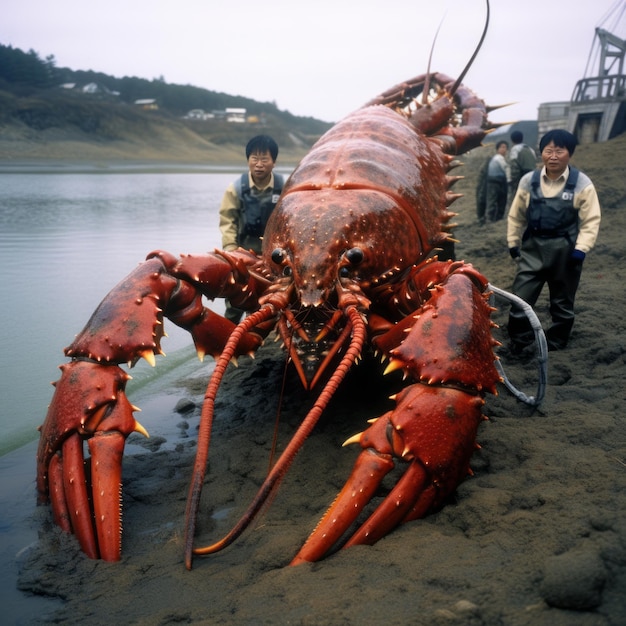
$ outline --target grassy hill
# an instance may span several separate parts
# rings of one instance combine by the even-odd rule
[[[118,78],[95,72],[55,67],[52,56],[43,62],[33,50],[27,53],[0,44],[0,161],[45,160],[80,161],[90,160],[157,161],[230,164],[241,163],[243,146],[254,135],[263,133],[273,136],[280,146],[279,163],[295,164],[331,125],[309,117],[299,117],[278,109],[274,103],[261,102],[186,85],[173,85],[161,81],[130,77]],[[228,107],[245,108],[250,116],[263,121],[254,123],[231,123],[219,118],[203,120],[184,119],[184,115],[192,109],[223,110]],[[134,103],[141,98],[154,100],[158,108],[147,110]],[[83,90],[87,85],[94,87],[90,93]]]

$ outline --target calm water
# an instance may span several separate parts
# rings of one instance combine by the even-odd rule
[[[0,455],[37,437],[36,427],[43,421],[54,388],[49,384],[60,377],[58,365],[66,360],[62,351],[82,328],[103,296],[153,250],[160,248],[177,254],[209,251],[220,246],[217,211],[224,190],[236,173],[130,173],[30,173],[26,174],[0,173],[0,269],[4,296],[0,314]],[[167,336],[161,344],[169,359],[157,358],[157,374],[193,343],[185,332],[166,321]],[[222,302],[211,307],[222,313]]]

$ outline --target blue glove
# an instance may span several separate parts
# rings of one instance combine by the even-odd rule
[[[513,260],[518,261],[521,257],[521,253],[519,247],[515,246],[516,247],[509,248],[509,252]]]
[[[566,265],[571,269],[581,268],[586,255],[585,253],[575,248],[571,253],[570,257]]]

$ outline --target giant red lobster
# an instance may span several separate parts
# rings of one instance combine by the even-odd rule
[[[440,506],[468,473],[486,392],[494,393],[501,376],[496,366],[487,279],[465,262],[440,261],[431,253],[449,237],[446,226],[453,215],[447,208],[459,195],[452,193],[454,156],[479,145],[490,127],[485,104],[458,80],[430,72],[389,90],[337,124],[319,140],[290,177],[265,231],[262,257],[243,250],[176,257],[163,251],[154,252],[104,298],[86,326],[64,353],[72,360],[64,365],[40,437],[37,484],[40,502],[51,502],[55,523],[75,535],[88,557],[118,561],[121,549],[121,461],[126,437],[134,431],[145,432],[135,419],[124,389],[129,376],[118,364],[134,364],[141,356],[153,364],[160,351],[164,316],[190,332],[199,355],[211,354],[218,361],[206,392],[187,507],[185,562],[190,569],[193,554],[207,554],[230,544],[245,528],[277,485],[344,377],[368,344],[387,361],[386,371],[403,369],[407,384],[395,398],[395,407],[351,440],[363,449],[343,490],[292,563],[320,559],[339,542],[397,462],[406,468],[394,488],[344,545],[371,544],[400,524],[420,517]],[[322,388],[313,406],[268,475],[246,515],[225,539],[207,548],[193,548],[195,525],[206,467],[215,398],[226,367],[233,358],[254,351],[272,331],[279,334],[305,388]],[[237,326],[203,306],[203,299],[226,298],[250,314]],[[91,454],[84,460],[83,441]]]

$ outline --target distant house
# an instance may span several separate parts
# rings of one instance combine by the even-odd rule
[[[193,109],[183,116],[183,119],[196,120],[201,120],[203,121],[208,119],[212,119],[216,116],[212,113],[208,113],[201,109]]]
[[[143,110],[158,110],[158,105],[155,99],[138,99],[134,101],[134,105],[138,106]]]
[[[238,123],[245,123],[247,110],[244,108],[226,108],[225,110],[226,118],[227,122]]]
[[[84,93],[91,94],[102,94],[114,96],[119,96],[121,92],[110,90],[106,86],[93,82],[91,82],[83,86],[80,90]]]

